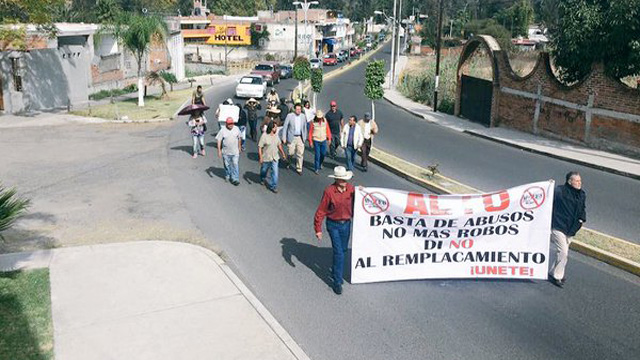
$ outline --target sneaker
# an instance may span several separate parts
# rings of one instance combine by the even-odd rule
[[[206,156],[206,154],[205,150],[202,150],[201,153],[202,156]]]
[[[314,172],[317,176],[319,173],[319,171],[318,170],[314,170]]]
[[[232,181],[232,183],[234,186],[238,186],[240,184],[239,181]]]
[[[278,192],[277,188],[270,188],[269,190],[275,194],[279,193]]]
[[[193,159],[197,158],[198,154],[197,156],[197,153],[194,153],[192,156],[192,158],[195,158]]]
[[[549,279],[550,282],[554,285],[560,288],[563,288],[564,284],[564,282],[555,278],[552,276],[550,276]]]

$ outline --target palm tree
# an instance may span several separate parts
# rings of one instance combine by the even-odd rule
[[[165,98],[167,95],[166,86],[167,82],[164,77],[163,78],[162,72],[157,71],[153,71],[149,73],[148,73],[146,77],[147,81],[149,85],[160,84],[162,92],[161,94],[161,98]]]
[[[0,233],[12,226],[15,221],[25,213],[30,204],[30,200],[16,197],[16,189],[6,189],[0,186]]]
[[[133,53],[137,63],[138,69],[137,73],[138,79],[138,106],[144,106],[144,98],[143,94],[144,84],[143,60],[153,40],[160,41],[164,41],[168,30],[167,25],[162,19],[156,16],[146,16],[135,14],[125,13],[113,24],[105,24],[103,32],[109,33],[122,42],[125,48]]]

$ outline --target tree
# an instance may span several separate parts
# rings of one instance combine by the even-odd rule
[[[313,95],[313,100],[314,108],[317,108],[317,94],[321,92],[323,85],[323,73],[322,69],[316,68],[311,70],[311,86],[313,90],[314,94]]]
[[[216,1],[209,1],[208,4],[211,12],[217,15],[246,16],[255,16],[258,10],[267,10],[267,1],[261,0],[218,0]],[[271,5],[270,1],[268,5]]]
[[[116,0],[101,0],[97,5],[95,10],[96,14],[96,18],[99,23],[114,23],[120,16],[122,9],[120,3]]]
[[[270,34],[267,29],[267,27],[265,24],[262,28],[262,31],[257,31],[254,23],[250,24],[251,45],[257,48],[261,48],[260,43],[261,43],[261,39],[263,39],[268,42],[270,35]]]
[[[528,28],[534,19],[534,10],[530,0],[520,0],[512,6],[506,9],[500,11],[493,17],[505,27],[509,26],[512,37],[521,36],[527,37],[528,33]]]
[[[23,51],[27,49],[27,34],[25,26],[19,24],[24,24],[29,23],[37,25],[38,30],[50,36],[54,36],[57,30],[53,22],[53,15],[58,7],[64,5],[64,0],[0,0],[0,25],[13,25],[11,26],[3,26],[0,30],[0,52],[10,48]]]
[[[469,38],[473,36],[482,35],[489,35],[495,38],[503,50],[508,50],[512,47],[510,32],[506,28],[499,24],[493,19],[484,19],[482,20],[475,20],[468,23],[464,28],[465,38]]]
[[[170,84],[170,90],[173,91],[173,85],[176,83],[178,83],[178,81],[176,77],[173,73],[166,71],[162,70],[164,71],[160,71],[160,76],[163,78],[165,82]]]
[[[294,60],[293,73],[293,78],[298,80],[298,91],[301,100],[303,99],[302,82],[308,80],[311,75],[310,63],[306,57],[299,56]]]
[[[11,227],[27,210],[30,205],[30,200],[17,197],[15,188],[6,189],[0,185],[0,233]]]
[[[144,106],[144,81],[143,60],[153,40],[160,41],[164,41],[168,30],[165,22],[160,18],[156,16],[144,16],[130,13],[122,15],[115,24],[105,24],[100,33],[110,33],[117,39],[121,41],[125,48],[132,52],[138,66],[137,72],[138,78],[138,106]]]
[[[376,60],[368,63],[365,72],[365,85],[364,92],[365,96],[371,100],[372,118],[375,119],[375,105],[374,101],[382,98],[384,94],[384,89],[381,87],[385,80],[385,60]]]
[[[560,79],[568,83],[578,81],[586,76],[594,63],[602,62],[608,75],[618,79],[629,76],[640,75],[640,0],[611,1],[607,0],[564,0],[559,5],[559,25],[557,31],[551,39],[553,57],[560,74]]]

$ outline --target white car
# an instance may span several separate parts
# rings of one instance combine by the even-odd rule
[[[267,81],[265,81],[262,75],[245,75],[238,81],[238,85],[236,87],[236,97],[241,98],[264,98],[267,93]]]
[[[311,69],[315,69],[316,68],[321,69],[323,66],[322,60],[317,58],[315,58],[310,60],[310,65]]]

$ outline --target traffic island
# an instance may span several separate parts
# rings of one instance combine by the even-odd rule
[[[164,97],[157,95],[149,96],[145,98],[145,107],[138,107],[138,98],[132,98],[101,105],[90,107],[80,110],[71,111],[71,114],[88,117],[96,117],[114,121],[115,122],[156,122],[173,120],[177,109],[181,108],[185,101],[190,98],[194,89],[189,88],[181,90],[170,92]]]
[[[597,259],[636,275],[640,276],[640,245],[635,244],[600,232],[583,227],[574,238],[570,248],[583,254]],[[433,192],[440,195],[451,194],[473,194],[482,193],[482,191],[449,178],[439,173],[436,165],[426,168],[419,166],[390,154],[373,146],[370,153],[370,160],[385,169]]]

